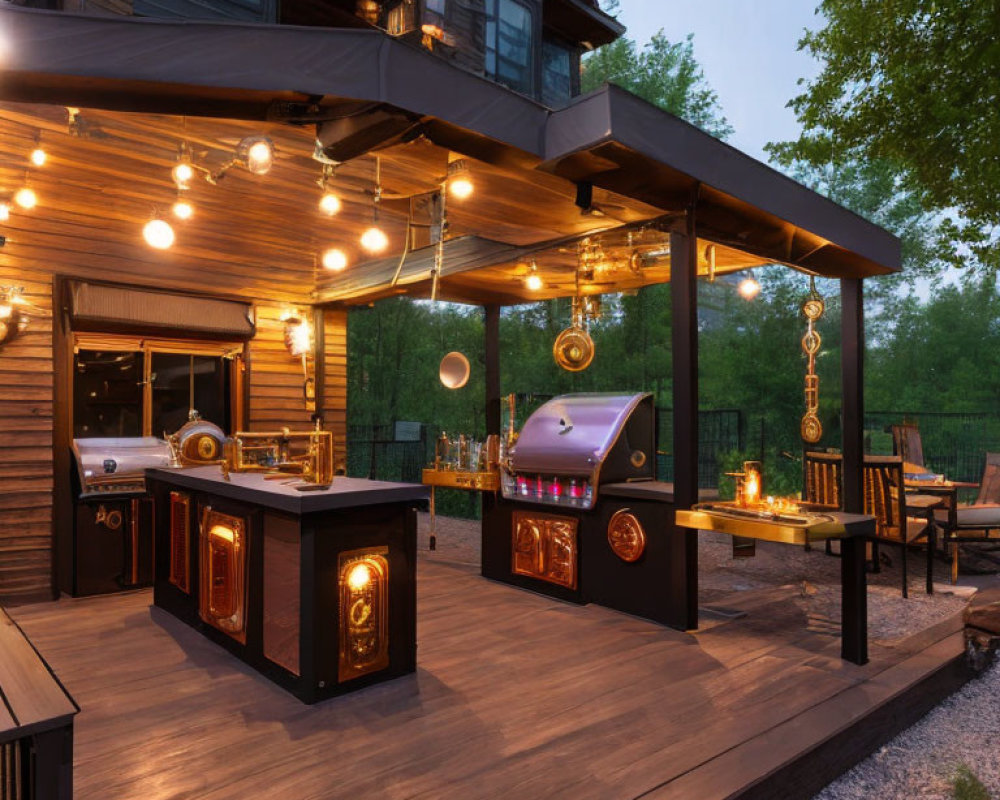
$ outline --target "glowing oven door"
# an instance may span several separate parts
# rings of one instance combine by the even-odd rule
[[[514,574],[527,576],[575,590],[577,586],[577,519],[527,512],[515,511],[512,518],[512,570]]]
[[[339,626],[340,630],[338,680],[342,682],[386,668],[389,664],[389,643],[388,628],[389,606],[389,579],[388,548],[381,547],[341,552],[338,561],[339,589]]]
[[[246,521],[242,518],[221,513],[206,505],[202,508],[200,531],[200,587],[199,610],[201,618],[207,623],[226,633],[241,643],[245,643],[246,635],[245,609],[246,605]]]

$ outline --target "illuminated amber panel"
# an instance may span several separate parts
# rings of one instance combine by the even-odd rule
[[[512,573],[539,579],[571,589],[577,589],[577,520],[573,518],[518,511],[512,517]]]
[[[170,525],[169,532],[170,558],[169,581],[185,593],[190,593],[190,550],[189,539],[190,497],[184,493],[173,491],[170,494]]]
[[[245,643],[246,571],[246,524],[244,519],[215,511],[208,506],[202,509],[200,532],[200,581],[199,614],[205,622],[228,634],[241,643]]]
[[[388,628],[389,606],[389,579],[388,548],[381,547],[342,552],[338,560],[339,592],[339,651],[338,680],[342,682],[386,668],[389,664],[389,643]]]

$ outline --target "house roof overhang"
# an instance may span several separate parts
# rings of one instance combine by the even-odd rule
[[[601,11],[599,7],[587,0],[548,0],[544,3],[543,22],[547,27],[575,42],[581,42],[594,48],[613,42],[625,33],[625,27],[613,17]]]
[[[0,100],[179,115],[281,120],[303,124],[336,118],[362,101],[380,109],[398,110],[418,119],[423,133],[436,144],[505,168],[548,172],[577,183],[588,183],[624,194],[669,212],[694,212],[700,236],[769,259],[829,277],[865,277],[898,271],[901,258],[898,238],[704,132],[616,87],[604,87],[557,112],[376,31],[88,16],[8,7],[0,10],[0,34],[6,44],[0,80]]]

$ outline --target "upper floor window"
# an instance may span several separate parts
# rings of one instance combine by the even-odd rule
[[[573,53],[569,47],[551,39],[545,39],[542,45],[542,75],[541,98],[544,104],[551,107],[557,107],[563,105],[569,101],[573,93],[572,69],[573,65]]]
[[[512,89],[528,95],[534,94],[533,67],[533,17],[530,9],[516,0],[486,0],[485,55],[485,66],[487,75]]]

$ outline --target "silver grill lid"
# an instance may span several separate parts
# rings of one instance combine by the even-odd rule
[[[164,440],[151,437],[102,437],[73,439],[73,449],[81,481],[85,487],[89,484],[104,478],[134,476],[141,478],[145,469],[149,467],[167,467],[170,461],[170,447]]]
[[[516,472],[574,475],[588,475],[598,468],[607,456],[633,412],[649,394],[629,394],[582,393],[555,397],[536,410],[525,423],[511,452],[511,468]]]

